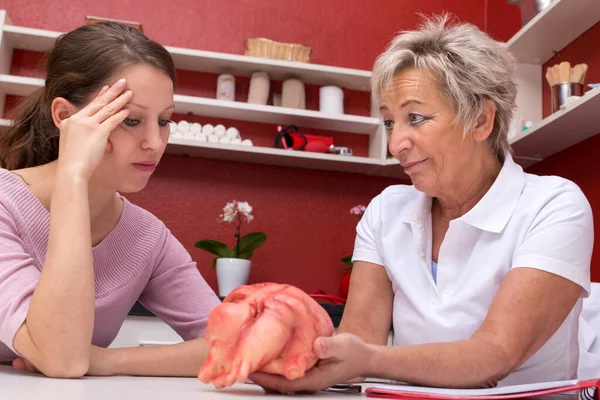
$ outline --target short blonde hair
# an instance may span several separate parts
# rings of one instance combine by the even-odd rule
[[[381,103],[383,93],[396,74],[407,68],[413,67],[430,71],[439,77],[441,88],[446,96],[454,103],[457,120],[464,124],[465,135],[472,130],[482,112],[485,99],[490,101],[496,106],[496,112],[493,129],[488,139],[490,147],[500,160],[504,160],[504,154],[511,151],[508,141],[508,133],[514,109],[517,89],[515,80],[516,62],[509,50],[501,43],[494,40],[472,24],[464,23],[449,23],[450,16],[447,14],[426,19],[417,30],[401,32],[375,61],[372,78],[372,94],[375,102]]]

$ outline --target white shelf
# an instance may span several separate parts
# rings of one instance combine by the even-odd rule
[[[174,95],[176,113],[191,113],[203,116],[275,124],[292,124],[303,127],[352,133],[365,134],[375,134],[381,122],[377,118],[347,115],[335,115],[325,114],[317,111],[260,105],[181,95]],[[6,94],[26,96],[44,85],[44,79],[0,74],[0,89]]]
[[[305,84],[318,85],[333,85],[360,91],[370,91],[371,72],[367,71],[306,63],[267,59],[240,55],[164,46],[171,54],[178,69],[215,73],[229,73],[240,76],[249,76],[256,71],[266,71],[273,80],[284,80],[291,77],[300,78]],[[4,25],[4,34],[12,48],[42,52],[49,50],[53,45],[60,32],[51,31],[11,25]]]
[[[170,138],[166,154],[188,155],[194,157],[209,158],[229,161],[244,162],[300,168],[328,170],[359,173],[371,175],[376,175],[376,170],[382,165],[379,159],[323,153],[277,149],[264,147],[223,144],[217,144],[192,140]]]
[[[517,137],[510,141],[517,156],[527,158],[532,161],[543,159],[572,146],[600,133],[600,87],[587,92],[578,102],[570,105],[563,110],[559,110],[532,127],[523,132]]]
[[[552,4],[533,18],[506,43],[508,47],[513,53],[519,63],[539,65],[543,64],[583,33],[590,28],[600,20],[600,0],[555,0]]]
[[[44,86],[45,82],[43,79],[19,76],[3,74],[0,74],[0,90],[4,92],[4,94],[20,96],[27,96],[34,92],[35,90]]]
[[[364,157],[338,155],[334,154],[287,150],[254,146],[249,146],[225,144],[218,144],[185,139],[178,139],[170,137],[165,154],[180,155],[237,162],[246,162],[260,164],[299,168],[357,173],[375,176],[381,176],[402,179],[408,179],[401,169],[393,170],[385,167],[379,159]],[[13,121],[6,119],[0,119],[0,127],[7,127],[12,125]]]

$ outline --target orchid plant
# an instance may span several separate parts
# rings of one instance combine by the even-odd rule
[[[198,241],[194,246],[200,248],[216,256],[212,264],[213,269],[216,263],[217,258],[235,258],[248,259],[252,256],[254,251],[264,244],[267,235],[263,232],[251,232],[241,237],[241,228],[243,223],[249,223],[255,218],[252,214],[252,206],[247,202],[234,201],[227,203],[223,209],[223,213],[219,217],[219,222],[224,222],[231,223],[236,225],[236,230],[234,235],[236,239],[234,245],[231,249],[224,243],[214,240],[206,239]]]
[[[352,207],[350,211],[350,214],[356,216],[360,219],[364,213],[366,209],[366,206],[362,205],[359,205]],[[352,259],[352,254],[342,258],[341,260],[346,266],[344,273],[347,273],[351,271],[353,266]]]

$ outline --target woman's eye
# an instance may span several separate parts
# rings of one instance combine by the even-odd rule
[[[387,131],[391,131],[393,129],[394,125],[394,121],[390,120],[384,120],[383,122],[384,126]]]
[[[123,121],[125,124],[126,125],[130,127],[134,127],[138,125],[141,122],[138,120],[129,118],[125,118]]]
[[[159,121],[159,126],[164,127],[168,125],[169,123],[174,122],[168,119],[162,119],[160,120]]]
[[[412,113],[410,115],[409,113],[410,124],[413,125],[420,125],[426,121],[428,119],[427,118],[421,115]]]

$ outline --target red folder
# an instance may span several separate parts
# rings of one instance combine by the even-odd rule
[[[575,391],[580,391],[580,400],[598,400],[597,392],[600,385],[600,379],[587,380],[579,381],[561,386],[548,388],[539,388],[539,386],[544,386],[544,384],[520,385],[509,387],[499,388],[496,390],[510,393],[505,393],[493,394],[494,389],[488,390],[481,390],[477,389],[467,390],[455,390],[451,389],[441,390],[432,388],[430,392],[418,387],[413,390],[406,386],[394,387],[377,386],[368,388],[366,390],[367,397],[414,400],[494,400],[519,399],[550,395]],[[552,382],[548,382],[549,386],[552,386]]]

